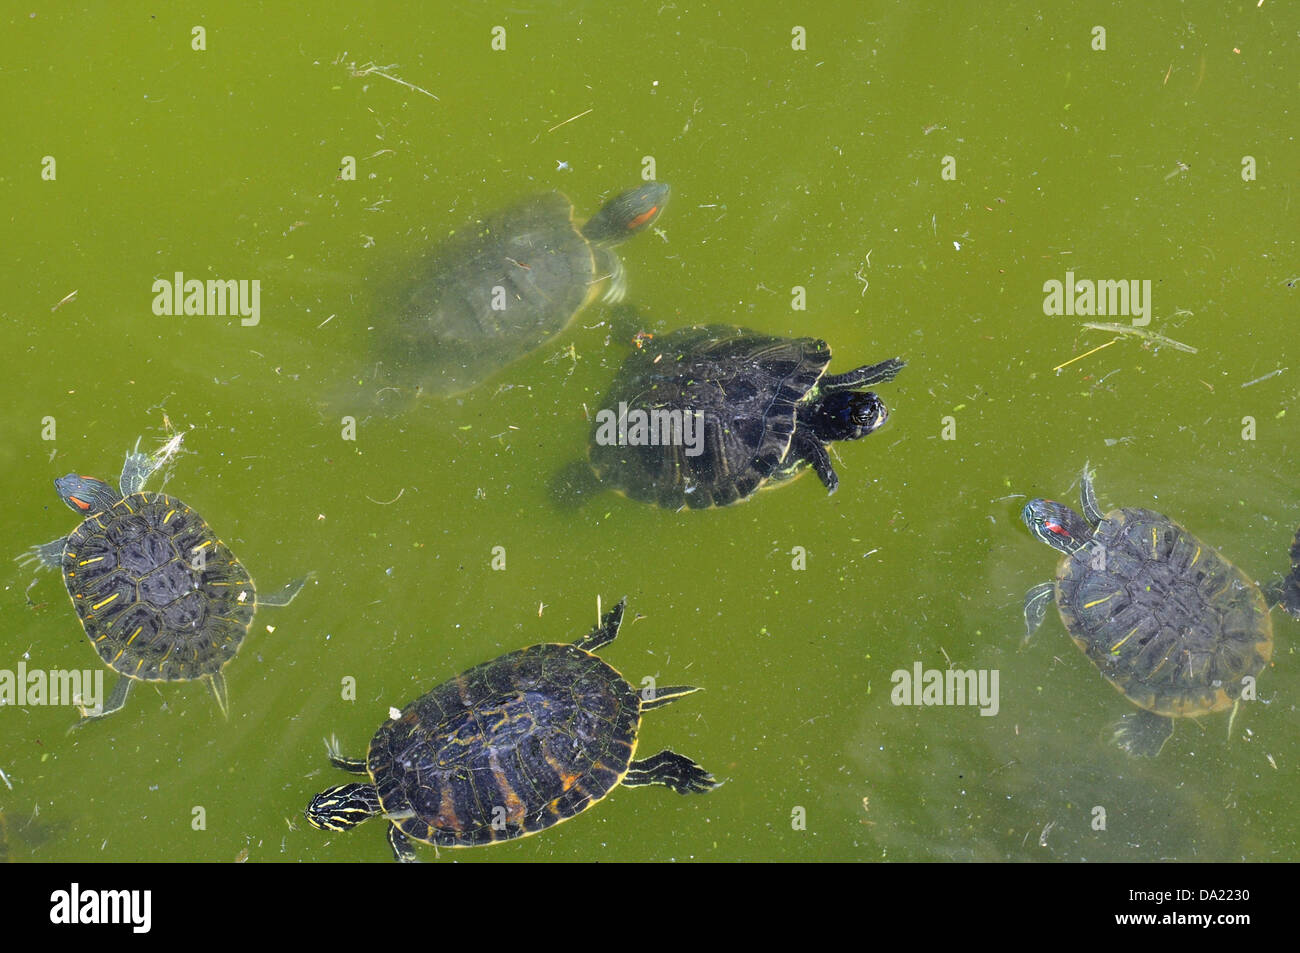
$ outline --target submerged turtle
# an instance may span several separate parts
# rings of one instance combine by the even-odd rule
[[[401,376],[436,394],[451,395],[471,389],[508,364],[530,352],[565,329],[574,315],[602,292],[605,302],[618,302],[626,293],[625,272],[612,247],[653,224],[670,196],[667,184],[652,182],[614,196],[586,225],[578,226],[570,200],[554,192],[530,198],[458,233],[437,251],[427,273],[417,279],[388,346]]]
[[[122,709],[134,680],[159,681],[207,680],[223,716],[227,713],[227,691],[222,669],[236,654],[258,606],[287,606],[307,580],[299,578],[271,597],[258,594],[247,571],[205,521],[184,503],[163,493],[141,492],[146,481],[168,456],[149,458],[137,448],[127,454],[118,491],[100,480],[71,473],[53,481],[61,500],[86,518],[69,536],[32,548],[19,559],[48,568],[59,569],[86,634],[102,661],[121,675],[107,701],[98,709],[83,712],[82,724]]]
[[[831,349],[822,339],[772,337],[734,326],[714,325],[677,329],[640,347],[627,358],[596,414],[588,445],[591,468],[599,482],[632,498],[671,509],[722,506],[748,498],[759,488],[785,481],[810,465],[831,494],[839,484],[825,444],[832,441],[857,439],[877,430],[889,417],[884,401],[864,387],[892,380],[906,364],[895,358],[837,375],[826,375]]]
[[[1242,694],[1244,679],[1254,679],[1268,663],[1272,650],[1272,627],[1267,605],[1258,587],[1222,556],[1164,515],[1143,508],[1125,508],[1101,514],[1086,465],[1081,478],[1082,516],[1062,504],[1038,498],[1025,505],[1021,516],[1033,536],[1064,554],[1054,580],[1031,588],[1025,597],[1026,642],[1038,628],[1053,597],[1070,636],[1109,681],[1142,711],[1125,716],[1116,727],[1114,739],[1129,754],[1155,757],[1173,732],[1173,717],[1195,717],[1233,707]]]
[[[313,797],[304,815],[319,830],[344,831],[377,814],[389,821],[388,838],[397,861],[415,861],[411,840],[442,847],[467,847],[490,844],[535,833],[586,810],[618,786],[664,785],[681,794],[706,792],[717,786],[711,775],[690,759],[668,750],[634,761],[641,715],[699,689],[682,685],[639,691],[594,653],[616,638],[624,612],[625,599],[606,614],[597,628],[576,643],[540,643],[472,668],[417,699],[381,727],[371,741],[365,760],[343,759],[331,741],[330,763],[369,780],[333,787]]]

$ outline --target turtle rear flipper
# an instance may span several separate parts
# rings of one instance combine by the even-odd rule
[[[815,435],[800,428],[793,437],[789,455],[791,461],[807,462],[817,474],[830,495],[835,493],[840,482],[834,469],[827,449]],[[798,467],[790,467],[792,472]]]
[[[291,581],[279,591],[273,594],[257,594],[257,605],[262,606],[284,607],[290,604],[314,573],[309,573],[308,575]]]
[[[216,671],[206,676],[210,688],[223,718],[228,718],[228,694],[225,679],[221,671]]]
[[[685,696],[703,690],[693,686],[657,686],[651,691],[643,690],[641,697],[641,708],[642,712],[648,711],[663,707]]]
[[[109,698],[93,708],[80,707],[82,718],[69,727],[67,734],[71,734],[75,730],[93,721],[97,721],[118,711],[124,707],[135,679],[121,673]]]
[[[651,757],[632,762],[622,782],[624,786],[664,785],[680,794],[708,792],[719,785],[711,774],[691,759],[666,749]]]
[[[388,828],[387,837],[395,859],[398,863],[419,863],[419,858],[409,839],[398,827],[395,823],[390,823]]]
[[[1174,725],[1172,718],[1160,716],[1146,710],[1142,710],[1125,715],[1110,727],[1111,737],[1115,744],[1131,756],[1156,758],[1173,733]]]

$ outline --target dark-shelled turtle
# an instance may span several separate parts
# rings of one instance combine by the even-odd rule
[[[382,342],[398,378],[436,395],[453,395],[465,392],[566,329],[572,318],[603,292],[605,302],[620,302],[626,293],[626,274],[613,246],[649,227],[661,213],[671,191],[665,183],[650,182],[615,196],[585,225],[576,224],[572,202],[557,192],[532,197],[459,231],[438,248],[413,282],[390,335]]]
[[[123,707],[134,681],[206,680],[224,717],[229,706],[222,668],[235,656],[259,606],[287,606],[307,580],[297,579],[273,596],[258,595],[248,572],[208,524],[184,503],[163,493],[143,492],[144,484],[174,448],[152,458],[139,452],[137,448],[127,454],[118,489],[91,477],[68,474],[54,481],[59,497],[85,519],[70,535],[30,549],[20,560],[60,571],[89,641],[104,663],[121,675],[107,701],[97,710],[83,710],[83,722],[109,715]]]
[[[418,698],[377,730],[364,760],[343,758],[332,741],[329,750],[331,764],[369,780],[333,787],[313,797],[304,814],[319,830],[344,831],[375,815],[388,819],[388,839],[398,861],[416,860],[411,840],[442,847],[467,847],[490,844],[535,833],[585,811],[618,786],[664,785],[682,794],[707,792],[717,785],[710,774],[690,759],[665,749],[646,759],[634,760],[641,715],[699,689],[684,685],[638,690],[594,652],[616,639],[624,611],[625,599],[607,613],[591,633],[574,643],[541,643],[476,666]]]
[[[884,401],[864,387],[892,380],[905,365],[897,357],[836,375],[826,374],[832,351],[823,339],[776,337],[729,325],[683,327],[651,340],[627,357],[596,413],[589,441],[589,460],[597,481],[634,499],[672,509],[722,506],[746,499],[758,489],[784,481],[810,465],[831,494],[839,484],[826,445],[832,441],[857,439],[877,430],[889,417]]]
[[[1173,731],[1173,717],[1195,717],[1233,707],[1242,694],[1245,681],[1257,677],[1272,656],[1272,627],[1267,604],[1258,587],[1231,563],[1168,517],[1145,508],[1124,508],[1101,514],[1086,466],[1080,480],[1083,516],[1062,504],[1038,498],[1025,505],[1021,516],[1033,536],[1064,554],[1054,580],[1031,588],[1025,598],[1026,641],[1038,628],[1053,597],[1071,638],[1112,684],[1142,711],[1126,715],[1115,728],[1114,739],[1129,754],[1155,757]]]

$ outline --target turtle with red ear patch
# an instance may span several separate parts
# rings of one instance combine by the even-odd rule
[[[649,182],[615,195],[588,221],[579,225],[572,202],[557,191],[534,196],[454,231],[412,269],[401,296],[380,316],[379,355],[388,382],[439,396],[453,396],[469,391],[563,332],[577,313],[598,299],[611,304],[623,300],[627,287],[626,273],[614,247],[649,228],[661,215],[671,193],[667,183]]]
[[[208,524],[183,502],[165,494],[144,491],[145,482],[166,457],[141,454],[137,447],[127,454],[117,489],[93,477],[68,474],[53,481],[62,501],[84,518],[70,535],[30,549],[18,558],[22,564],[59,570],[91,645],[106,665],[120,675],[109,698],[90,708],[83,707],[80,725],[121,710],[135,681],[179,681],[202,679],[207,682],[224,717],[229,709],[223,667],[235,656],[259,606],[287,606],[307,580],[299,578],[275,594],[259,594],[245,568]]]
[[[1081,476],[1082,515],[1058,502],[1035,498],[1022,509],[1022,518],[1033,536],[1062,554],[1054,579],[1030,588],[1023,603],[1027,642],[1043,622],[1048,604],[1054,600],[1070,637],[1116,689],[1141,710],[1124,716],[1113,728],[1113,740],[1130,755],[1155,757],[1172,734],[1175,718],[1200,716],[1234,707],[1271,658],[1274,636],[1267,602],[1258,587],[1230,562],[1168,517],[1145,508],[1124,508],[1102,513],[1097,503],[1090,472],[1086,465]]]

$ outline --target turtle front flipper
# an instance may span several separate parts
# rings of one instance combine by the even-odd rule
[[[604,268],[608,277],[608,286],[602,296],[602,302],[606,304],[617,304],[623,301],[626,296],[628,284],[626,270],[617,254],[610,250],[602,248],[598,250],[597,259],[598,267]]]
[[[178,451],[183,439],[183,433],[176,433],[161,447],[154,454],[143,454],[138,449],[142,438],[137,438],[134,448],[126,454],[120,478],[120,490],[123,498],[142,491],[149,477],[166,463]]]
[[[577,648],[589,652],[595,652],[600,648],[612,642],[617,637],[626,606],[626,595],[619,603],[605,614],[596,628],[590,633],[574,643]]]
[[[135,447],[125,455],[124,463],[119,482],[119,487],[123,498],[127,497],[142,490],[150,476],[161,464],[166,457],[156,460],[138,450],[141,438],[137,438]]]
[[[354,774],[365,775],[369,773],[364,759],[353,759],[342,757],[341,749],[336,736],[332,735],[326,742],[327,754],[331,763],[335,767]]]
[[[1042,623],[1046,613],[1047,607],[1054,598],[1055,586],[1054,582],[1049,581],[1033,587],[1026,593],[1024,604],[1024,615],[1026,627],[1026,633],[1021,644],[1028,643]]]
[[[651,757],[632,762],[622,782],[626,786],[662,785],[670,788],[680,794],[707,792],[719,786],[711,774],[693,760],[666,749]]]
[[[1093,473],[1086,461],[1080,479],[1081,506],[1085,517],[1093,527],[1097,527],[1103,522],[1104,518],[1097,501],[1092,477]]]
[[[62,556],[66,541],[66,537],[45,544],[32,546],[25,552],[18,555],[15,559],[22,569],[34,564],[37,569],[61,569]]]
[[[876,364],[863,366],[843,374],[824,376],[819,383],[819,390],[823,393],[833,393],[839,391],[854,390],[866,386],[893,380],[907,363],[896,357]]]
[[[69,733],[76,729],[81,727],[92,721],[96,721],[114,713],[124,707],[134,680],[126,675],[120,675],[110,696],[103,704],[91,709],[80,707],[82,718],[69,728]]]
[[[837,491],[839,482],[826,447],[815,435],[803,430],[797,430],[793,439],[788,461],[805,461],[811,466],[825,486],[829,495]],[[795,468],[791,467],[791,473]]]
[[[1157,715],[1147,710],[1142,710],[1125,715],[1111,726],[1112,738],[1115,744],[1131,756],[1156,758],[1173,733],[1174,725],[1172,718]]]

